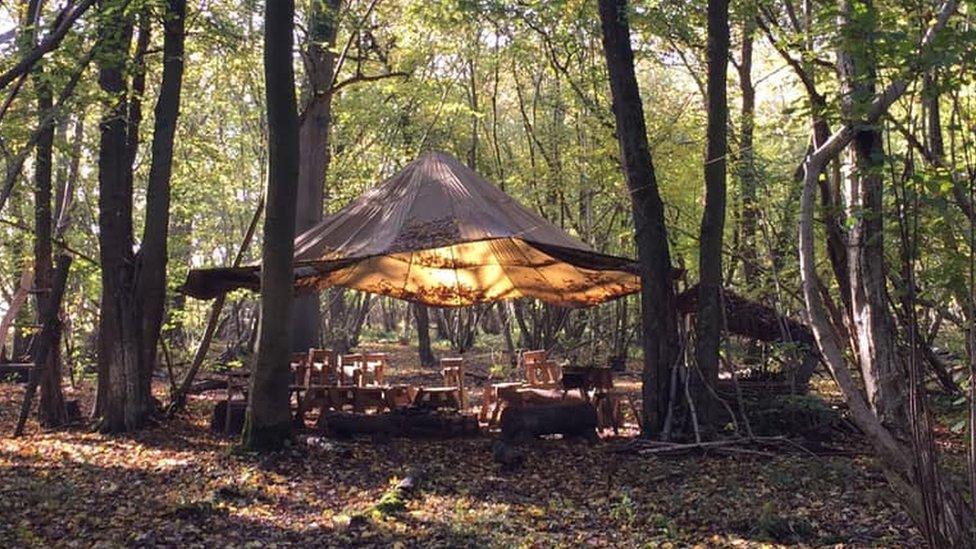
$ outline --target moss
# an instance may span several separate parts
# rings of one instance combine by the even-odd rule
[[[383,515],[391,515],[401,512],[406,509],[406,501],[402,490],[397,487],[394,487],[385,492],[378,502],[373,506],[372,511]]]

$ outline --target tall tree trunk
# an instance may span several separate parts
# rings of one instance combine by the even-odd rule
[[[700,275],[696,331],[697,341],[696,358],[703,382],[714,387],[718,382],[719,349],[723,319],[722,298],[722,248],[726,203],[726,164],[728,117],[727,91],[726,87],[729,46],[728,0],[709,0],[707,10],[708,56],[707,105],[707,137],[704,172],[705,186],[705,203],[700,232],[699,271]],[[701,391],[699,419],[706,422],[710,421],[716,403]]]
[[[53,102],[50,88],[45,81],[43,64],[37,64],[34,71],[38,111],[42,132],[36,146],[35,166],[34,243],[34,255],[37,320],[38,325],[42,324],[41,315],[47,311],[50,298],[53,268],[52,243],[52,177],[54,129],[53,121],[47,119]],[[42,425],[48,427],[58,427],[67,420],[61,384],[61,368],[59,338],[55,338],[46,354],[46,364],[35,366],[41,368],[39,417]]]
[[[258,352],[251,378],[248,407],[242,441],[245,448],[262,451],[280,449],[291,434],[291,420],[289,408],[289,358],[291,346],[291,317],[293,297],[293,261],[299,157],[299,132],[292,60],[294,0],[280,0],[265,4],[264,60],[268,130],[269,170],[266,213],[263,234],[261,280],[261,301]]]
[[[300,122],[299,136],[300,162],[298,176],[298,203],[296,213],[296,230],[299,235],[322,220],[325,197],[325,182],[330,161],[329,136],[332,119],[331,115],[332,95],[329,89],[334,79],[335,56],[333,52],[337,31],[340,0],[312,0],[309,5],[307,46],[305,56],[309,88],[307,92],[307,103]],[[292,351],[302,352],[321,343],[320,296],[317,292],[296,297],[292,314]]]
[[[126,86],[123,72],[132,36],[132,22],[119,0],[104,0],[101,5],[103,16],[99,29],[103,52],[99,57],[99,85],[108,97],[109,106],[101,121],[98,165],[99,173],[99,238],[102,288],[99,333],[99,387],[96,412],[101,418],[101,430],[115,432],[136,429],[146,421],[150,411],[150,392],[141,368],[141,321],[133,303],[135,281],[132,226],[132,193],[130,145],[128,135],[129,103],[126,98]]]
[[[660,196],[648,143],[643,111],[635,73],[628,18],[627,0],[600,0],[599,9],[602,27],[602,39],[609,75],[617,137],[621,151],[624,173],[631,196],[638,259],[641,269],[642,288],[641,293],[644,361],[642,375],[643,408],[645,436],[660,431],[668,408],[670,371],[678,356],[679,349],[671,262],[663,203]]]
[[[430,331],[430,320],[427,306],[419,303],[413,303],[411,306],[416,322],[418,337],[418,342],[419,356],[421,364],[426,367],[432,367],[436,365],[436,358],[431,348]]]
[[[881,133],[877,126],[864,123],[861,119],[864,108],[875,97],[877,62],[874,56],[873,28],[865,30],[875,20],[876,14],[872,0],[843,0],[839,17],[844,40],[838,53],[839,69],[845,99],[841,107],[848,123],[855,126],[852,144],[853,167],[845,181],[846,201],[849,209],[848,262],[853,318],[857,336],[857,349],[866,391],[871,406],[887,426],[904,435],[908,425],[904,389],[905,369],[897,347],[894,321],[888,305],[883,230],[883,182],[884,156]]]
[[[742,210],[741,219],[741,234],[744,281],[747,287],[755,288],[758,284],[757,223],[758,212],[756,203],[757,183],[754,144],[755,114],[755,88],[752,80],[753,48],[755,29],[755,19],[751,13],[747,13],[743,21],[741,53],[738,69],[741,98],[739,160],[738,176],[741,189]]]
[[[154,132],[152,143],[152,155],[146,197],[146,214],[141,247],[137,255],[136,303],[141,315],[143,375],[149,385],[156,360],[158,343],[163,320],[166,297],[166,272],[168,256],[169,213],[170,209],[172,164],[174,139],[179,112],[184,64],[184,26],[186,0],[169,0],[164,22],[163,69],[158,99],[155,108]]]

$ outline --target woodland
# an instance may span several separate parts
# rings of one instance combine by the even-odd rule
[[[0,546],[229,546],[538,547],[561,546],[879,546],[976,547],[976,5],[969,0],[253,0],[0,0]],[[537,247],[553,264],[609,270],[634,282],[589,303],[476,295],[466,302],[397,293],[385,284],[363,292],[334,274],[364,258],[325,257],[311,264],[303,241],[427,158],[474,173],[580,248]],[[361,409],[365,396],[424,393],[446,406]],[[542,350],[559,379],[533,385],[532,350]],[[352,360],[357,360],[351,413],[334,399]],[[206,271],[235,280],[204,296],[192,282]],[[578,381],[598,371],[608,376],[604,393]],[[316,366],[339,377],[335,387],[311,382]],[[445,243],[432,230],[409,235],[415,241]],[[311,268],[321,282],[298,288]]]

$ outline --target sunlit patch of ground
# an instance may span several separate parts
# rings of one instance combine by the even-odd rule
[[[537,441],[529,446],[525,466],[516,473],[501,472],[491,459],[491,438],[439,441],[326,441],[313,445],[302,443],[270,459],[233,452],[233,441],[210,434],[208,427],[212,398],[193,399],[187,414],[167,424],[126,437],[107,437],[80,429],[50,433],[40,432],[32,420],[26,438],[10,439],[23,389],[19,385],[0,385],[0,547],[117,545],[218,546],[247,544],[481,547],[486,546],[618,546],[656,545],[759,546],[772,543],[809,545],[912,546],[922,542],[870,461],[855,447],[851,457],[694,457],[659,459],[607,453],[612,442]],[[381,511],[376,505],[400,478],[419,471],[421,479],[416,494]],[[437,373],[408,367],[394,374],[427,382],[437,381]],[[394,363],[414,363],[406,350]],[[470,370],[487,375],[487,360]],[[84,389],[75,396],[89,403],[92,394]]]

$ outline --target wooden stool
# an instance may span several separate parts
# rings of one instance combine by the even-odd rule
[[[329,380],[330,374],[336,372],[335,355],[328,349],[310,349],[308,356],[308,372],[304,398],[300,402],[297,418],[304,424],[307,412],[317,407],[322,411],[326,410],[332,406],[329,391],[330,385]]]
[[[308,385],[309,368],[308,353],[293,353],[289,364],[289,368],[291,376],[289,387],[289,404],[291,407],[291,396],[294,395],[294,408],[296,411],[296,418],[301,409],[301,404]]]
[[[559,370],[559,366],[552,361],[548,359],[548,352],[544,350],[532,350],[530,351],[523,351],[520,356],[521,365],[524,371],[524,376],[527,384],[533,386],[551,386],[559,383],[561,377]]]

